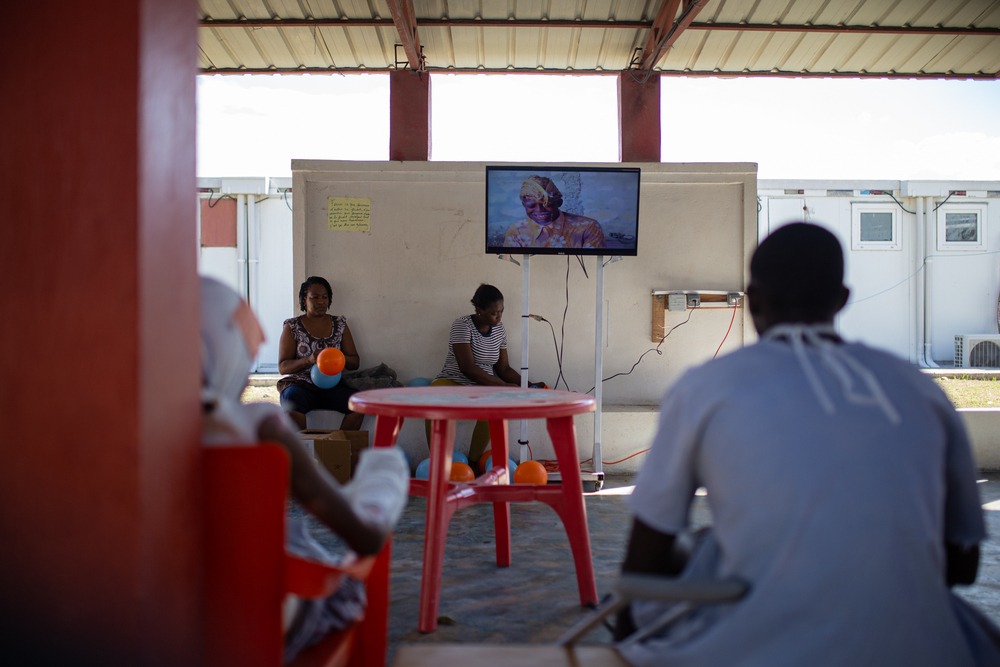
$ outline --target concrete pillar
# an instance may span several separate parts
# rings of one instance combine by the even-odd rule
[[[660,76],[652,73],[643,81],[645,74],[629,70],[618,74],[619,131],[620,150],[619,157],[621,162],[661,162],[660,93]]]
[[[431,139],[430,93],[431,89],[430,75],[426,72],[418,73],[407,69],[390,72],[390,140],[389,159],[396,161],[426,161],[430,159]]]
[[[6,5],[0,31],[0,97],[0,180],[4,185],[3,221],[0,227],[0,396],[3,416],[0,438],[0,623],[5,631],[4,657],[13,664],[140,665],[199,665],[201,588],[199,348],[195,213],[195,88],[198,8],[196,0],[112,0],[97,5],[70,0]]]

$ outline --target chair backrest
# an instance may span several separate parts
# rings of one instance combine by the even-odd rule
[[[281,610],[285,592],[285,514],[289,465],[286,453],[276,445],[262,444],[247,446],[204,447],[204,524],[206,528],[205,589],[205,653],[207,665],[239,665],[243,667],[276,667],[282,664],[282,641]]]

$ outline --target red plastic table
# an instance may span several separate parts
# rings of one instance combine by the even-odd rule
[[[424,553],[418,628],[422,633],[436,630],[444,548],[451,516],[457,510],[475,503],[493,502],[497,566],[508,567],[511,562],[509,502],[541,501],[552,507],[561,519],[567,534],[575,565],[581,605],[593,605],[598,602],[575,435],[573,415],[595,411],[595,398],[567,391],[504,387],[469,386],[465,387],[414,387],[363,391],[351,396],[349,408],[356,412],[377,415],[373,446],[394,446],[404,417],[431,420],[430,464],[429,480],[411,480],[410,494],[427,498]],[[508,460],[508,420],[545,419],[558,462],[562,483],[549,485],[511,485],[506,464]],[[472,482],[450,482],[448,474],[451,465],[456,420],[487,420],[490,425],[492,461],[501,463]]]

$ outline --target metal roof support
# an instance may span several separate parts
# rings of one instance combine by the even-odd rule
[[[695,19],[708,0],[685,0],[680,16],[676,16],[681,0],[667,0],[661,7],[655,19],[643,53],[639,69],[645,71],[651,71],[656,64],[681,34]]]
[[[1000,28],[986,26],[908,25],[873,25],[798,23],[755,23],[743,22],[693,21],[687,26],[687,30],[716,31],[821,33],[885,34],[951,36],[985,36],[992,37],[1000,35]],[[426,26],[434,28],[557,28],[606,30],[634,30],[652,28],[653,22],[641,20],[614,20],[535,18],[510,18],[494,19],[478,18],[416,18],[415,27]],[[203,18],[198,22],[201,28],[223,29],[284,28],[305,27],[310,28],[333,27],[337,28],[388,27],[395,24],[389,19],[340,16],[325,18],[251,18],[225,19]]]
[[[617,85],[618,93],[619,158],[623,162],[661,162],[660,79],[658,75],[638,77],[632,69],[619,73]]]
[[[408,60],[410,69],[419,72],[426,69],[417,29],[416,16],[413,5],[412,0],[387,0],[387,4]]]
[[[430,74],[398,69],[389,73],[390,81],[390,118],[389,159],[403,161],[429,161],[431,140],[430,109]]]

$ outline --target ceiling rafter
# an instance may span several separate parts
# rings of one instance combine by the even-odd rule
[[[803,24],[700,22],[696,21],[687,26],[686,30],[717,31],[830,33],[924,35],[957,36],[1000,36],[1000,28],[965,26],[860,25],[852,24]],[[457,19],[418,19],[414,20],[416,27],[477,28],[489,27],[506,28],[529,28],[624,29],[652,29],[652,21],[555,20],[519,19],[515,20]],[[264,19],[227,19],[223,20],[203,19],[199,22],[202,27],[219,29],[238,28],[336,27],[340,28],[365,27],[391,27],[396,24],[390,19],[339,18],[321,19],[316,18],[292,19]]]
[[[696,77],[717,78],[723,77],[738,78],[764,77],[777,78],[841,78],[864,79],[923,79],[934,80],[949,79],[999,81],[1000,76],[990,72],[968,73],[950,73],[946,75],[934,73],[883,71],[837,71],[779,70],[775,68],[764,70],[739,69],[727,70],[717,68],[709,71],[687,69],[679,70],[655,69],[655,73],[662,76]],[[262,68],[241,67],[237,68],[208,67],[201,70],[203,74],[239,75],[254,74],[317,74],[373,73],[397,71],[392,67],[302,67],[295,68],[274,67]],[[566,71],[562,69],[512,68],[492,68],[460,69],[445,67],[441,68],[429,68],[424,71],[433,72],[471,74],[496,74],[565,75]],[[573,71],[573,76],[607,76],[611,70],[578,70]]]
[[[410,69],[418,72],[425,71],[426,67],[418,32],[417,22],[412,0],[386,0],[392,17],[392,21],[400,37],[402,46],[408,60]]]
[[[687,27],[691,24],[703,7],[707,4],[708,0],[686,0],[679,16],[676,14],[682,0],[667,0],[661,6],[657,15],[653,22],[653,26],[636,68],[642,71],[651,71]]]

